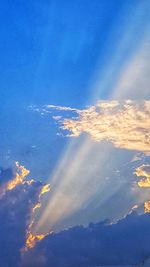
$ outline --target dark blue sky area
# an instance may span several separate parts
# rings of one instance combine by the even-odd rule
[[[109,57],[109,53],[113,53],[113,49],[117,43],[120,36],[119,31],[110,46],[109,35],[117,22],[124,9],[130,8],[132,10],[136,1],[124,1],[118,0],[108,1],[92,0],[61,1],[63,0],[47,1],[39,0],[19,1],[1,0],[0,17],[0,30],[1,34],[0,51],[1,62],[0,67],[1,76],[0,80],[1,92],[1,101],[12,105],[18,103],[41,104],[49,103],[65,105],[80,106],[85,103],[89,88],[89,82],[93,75],[99,58],[102,67],[106,57]]]

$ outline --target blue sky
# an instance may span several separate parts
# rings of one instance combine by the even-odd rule
[[[135,6],[129,2],[113,1],[110,3],[106,1],[62,1],[55,1],[16,1],[1,1],[0,18],[1,35],[0,52],[1,64],[0,68],[1,74],[0,82],[1,88],[1,129],[2,150],[1,161],[8,165],[4,157],[8,157],[9,151],[13,151],[11,156],[12,160],[20,159],[25,164],[29,164],[25,154],[31,154],[31,145],[37,145],[37,143],[44,147],[44,151],[39,153],[45,154],[47,149],[47,141],[49,144],[49,150],[52,151],[53,159],[48,151],[46,158],[51,157],[47,164],[52,166],[59,157],[60,151],[66,141],[56,137],[56,131],[54,125],[53,128],[48,126],[48,118],[46,123],[39,118],[26,112],[27,107],[31,104],[37,105],[50,103],[60,105],[66,105],[80,107],[85,105],[89,98],[90,92],[90,82],[99,64],[99,57],[101,62],[100,65],[112,54],[119,37],[119,31],[113,41],[110,48],[109,33],[112,34],[112,27],[116,26],[121,13],[131,6],[131,10]],[[102,97],[107,97],[107,92],[102,92]],[[41,176],[49,175],[42,171]],[[26,129],[28,129],[28,133],[25,138]],[[55,148],[50,144],[55,143]],[[51,172],[47,166],[47,167],[47,172]],[[35,174],[39,173],[39,169]]]
[[[23,215],[21,219],[23,227],[19,228],[21,232],[16,254],[20,256],[19,251],[25,239],[25,232],[31,230],[34,234],[45,233],[51,230],[60,231],[59,235],[50,236],[41,243],[41,248],[46,245],[48,250],[50,244],[60,239],[62,245],[68,234],[72,245],[74,241],[74,231],[81,235],[86,235],[90,243],[95,233],[96,223],[102,220],[108,219],[117,225],[98,224],[99,231],[107,235],[107,229],[119,239],[118,229],[129,224],[132,234],[133,220],[137,223],[139,229],[143,223],[149,227],[148,218],[144,214],[144,203],[149,203],[150,188],[150,142],[149,133],[150,93],[149,89],[150,79],[150,0],[144,0],[36,0],[20,1],[0,0],[0,32],[1,36],[0,47],[0,177],[0,199],[2,206],[0,213],[3,224],[10,219],[14,218],[10,225],[15,239],[21,209]],[[36,180],[30,184],[22,182],[11,191],[7,189],[7,183],[16,169],[15,164],[16,160],[32,172],[28,177]],[[143,245],[138,258],[136,253],[129,255],[129,262],[143,257],[149,250]],[[51,189],[45,197],[40,198],[39,188],[42,188],[43,183],[50,183]],[[42,206],[34,215],[32,209],[38,201],[42,201]],[[86,248],[89,255],[89,263],[99,250],[94,255],[90,246]],[[53,257],[39,253],[40,261],[46,258],[51,261]],[[72,257],[70,261],[79,260],[79,267],[82,262],[82,257]],[[144,231],[142,244],[149,239]],[[30,230],[28,218],[33,219],[33,224]],[[122,243],[123,249],[131,241],[129,236],[126,244]],[[30,267],[28,263],[31,255],[27,255],[27,265],[22,265]],[[70,245],[68,243],[64,250],[64,256]],[[139,231],[135,231],[135,236],[139,239]],[[55,249],[58,254],[60,249],[58,244]],[[93,222],[91,228],[83,228]],[[54,259],[55,264],[59,265],[58,260]],[[79,246],[79,253],[84,253]],[[8,211],[5,215],[5,204]],[[95,264],[100,262],[94,259]],[[140,187],[143,182],[144,188]],[[62,232],[65,228],[70,229]],[[4,241],[0,242],[1,247]]]
[[[148,98],[148,74],[142,64],[142,71],[141,75],[133,73],[130,79],[129,74],[124,75],[126,68],[137,71],[135,67],[139,65],[141,58],[139,50],[147,41],[149,37],[149,1],[122,1],[118,0],[108,1],[101,1],[97,0],[91,1],[68,1],[55,0],[51,1],[1,1],[0,18],[1,35],[0,50],[1,63],[0,67],[1,75],[0,79],[1,123],[1,163],[8,166],[15,160],[20,160],[30,168],[34,165],[32,173],[43,179],[48,178],[54,166],[61,156],[66,145],[70,140],[57,136],[58,128],[48,114],[44,119],[28,110],[29,105],[42,105],[49,104],[82,108],[93,103],[98,99],[109,99],[119,95],[118,85],[124,98]],[[129,80],[127,87],[130,92],[126,94],[127,88],[124,89],[124,80]],[[142,52],[146,50],[147,63],[149,55],[146,48],[142,48]],[[142,81],[137,79],[137,75],[143,77]],[[133,61],[139,55],[138,63]],[[117,84],[123,75],[123,82]],[[36,162],[41,162],[41,167]],[[38,165],[38,169],[36,172],[36,165]],[[139,89],[136,85],[136,78]]]
[[[1,67],[1,100],[12,105],[18,103],[32,103],[36,104],[48,102],[55,104],[63,105],[80,106],[84,104],[89,95],[89,83],[95,73],[98,64],[100,73],[107,61],[108,63],[115,55],[118,44],[126,27],[127,22],[138,7],[141,1],[122,1],[118,0],[110,1],[63,1],[57,0],[55,1],[1,1],[1,9],[0,13],[1,27],[1,41],[0,47]],[[144,20],[141,20],[137,30],[130,41],[129,47],[131,51],[136,45],[136,38],[140,38],[144,23],[147,18],[148,10]],[[101,89],[100,98],[107,98],[108,92]],[[134,17],[131,22],[134,23]]]
[[[149,23],[149,1],[123,1],[119,0],[107,1],[101,1],[97,0],[91,1],[63,1],[59,0],[47,1],[5,1],[1,0],[0,17],[0,30],[1,34],[0,51],[1,64],[0,69],[1,74],[0,78],[1,128],[1,135],[2,145],[5,149],[1,156],[3,162],[8,150],[19,150],[30,151],[29,146],[39,143],[47,150],[47,140],[52,143],[58,144],[58,151],[54,153],[54,159],[51,159],[52,165],[58,160],[60,152],[59,148],[63,147],[66,140],[61,140],[55,136],[57,131],[55,126],[48,128],[48,118],[44,128],[44,123],[41,119],[29,114],[26,110],[29,105],[36,105],[49,104],[82,108],[87,104],[94,103],[95,99],[106,99],[110,98],[114,89],[113,87],[124,67],[132,58],[141,44],[142,40],[144,40]],[[25,165],[27,160],[20,158],[20,152],[12,156],[13,160],[19,157]],[[27,128],[30,133],[30,141],[23,135]],[[139,94],[134,92],[132,98],[136,98]],[[23,148],[20,148],[20,142],[25,144]],[[48,168],[46,172],[51,172]],[[50,149],[54,150],[52,145]]]

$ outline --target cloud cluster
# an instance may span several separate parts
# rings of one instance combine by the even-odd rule
[[[26,236],[26,230],[28,225],[30,221],[31,210],[35,203],[36,203],[41,185],[36,182],[31,185],[27,184],[19,184],[11,190],[7,190],[3,195],[0,200],[0,221],[1,225],[0,230],[0,265],[5,267],[10,266],[17,266],[16,262],[19,262],[20,258],[20,251],[25,244]]]
[[[99,142],[104,140],[112,143],[115,147],[128,149],[133,150],[141,151],[146,153],[150,153],[150,128],[149,124],[150,112],[150,101],[145,101],[137,102],[129,100],[123,101],[111,101],[98,101],[95,106],[90,106],[83,110],[76,110],[76,117],[68,118],[64,118],[59,121],[63,130],[69,130],[69,136],[73,136],[75,137],[79,136],[83,133],[88,133],[94,141],[98,141]]]
[[[28,244],[28,237],[32,234],[30,226],[32,225],[31,220],[34,220],[33,209],[39,201],[40,195],[42,191],[44,194],[43,188],[45,188],[42,183],[32,180],[26,180],[26,177],[30,172],[27,170],[17,162],[15,167],[16,175],[12,169],[2,169],[0,177],[2,178],[0,186],[0,221],[1,225],[0,230],[0,265],[5,267],[18,266],[21,258],[21,254],[24,249]],[[38,236],[34,236],[34,244],[39,240]],[[31,245],[30,241],[29,245]]]

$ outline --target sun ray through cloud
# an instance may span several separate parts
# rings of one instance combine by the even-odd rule
[[[125,26],[122,32],[122,35],[115,54],[109,61],[109,65],[105,64],[105,68],[96,73],[96,79],[91,86],[92,92],[90,98],[90,102],[97,100],[94,104],[83,109],[51,105],[46,105],[42,107],[30,107],[35,111],[50,114],[50,116],[52,111],[54,121],[56,120],[61,130],[67,130],[67,137],[71,138],[69,145],[50,177],[52,189],[48,202],[34,228],[35,233],[39,233],[40,229],[49,227],[56,229],[61,222],[75,213],[83,207],[97,191],[97,187],[104,189],[103,184],[103,176],[91,183],[91,177],[93,177],[98,173],[102,175],[101,170],[108,160],[112,148],[108,148],[106,152],[99,151],[100,156],[95,161],[95,166],[86,172],[86,166],[88,166],[90,157],[96,149],[95,141],[99,142],[103,141],[110,142],[117,148],[123,149],[149,154],[149,101],[145,101],[148,97],[148,90],[147,88],[150,68],[149,67],[149,46],[148,21],[147,16],[148,4],[139,3],[134,10],[135,18],[132,13],[128,22],[132,27]],[[139,18],[143,18],[143,24],[140,29],[140,33],[142,37],[137,46],[133,45],[130,54],[128,50],[131,45],[131,41],[139,25]],[[102,89],[111,91],[110,100],[106,101],[98,101]],[[71,116],[65,118],[62,112],[73,112]],[[94,142],[85,134],[88,133],[92,138]],[[78,137],[78,140],[72,140],[72,137]],[[120,189],[121,183],[117,189],[116,185],[116,191]],[[105,198],[109,199],[111,193]],[[80,180],[81,175],[83,177],[81,182]],[[141,70],[143,74],[139,76]],[[58,114],[53,114],[55,110]],[[130,87],[133,88],[131,93]]]

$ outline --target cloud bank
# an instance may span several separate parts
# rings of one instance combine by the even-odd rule
[[[96,224],[90,223],[88,227],[86,228],[82,226],[77,226],[62,232],[48,236],[44,239],[33,249],[27,252],[22,259],[22,266],[24,267],[28,266],[51,267],[82,267],[105,266],[109,265],[114,266],[123,266],[127,264],[139,264],[145,261],[150,256],[149,240],[150,214],[143,215],[139,216],[134,212],[124,219],[115,224],[110,225],[108,220]]]
[[[32,183],[24,178],[20,184],[20,178],[12,189],[6,186],[16,180],[17,175],[9,176],[9,180],[6,176],[13,172],[7,169],[5,174],[5,170],[3,170],[3,183],[1,183],[1,187],[5,185],[6,189],[0,199],[0,220],[1,224],[0,235],[0,262],[2,266],[9,267],[13,266],[20,267],[31,267],[35,266],[40,267],[81,267],[104,265],[133,264],[139,264],[149,257],[150,253],[148,232],[150,227],[150,214],[138,215],[134,211],[129,215],[115,224],[110,224],[110,221],[106,220],[95,224],[91,222],[88,227],[78,226],[69,229],[56,234],[49,234],[38,239],[38,236],[33,236],[31,231],[29,237],[27,234],[32,224],[33,214],[33,209],[39,202],[40,195],[48,191],[49,187],[38,182],[33,181]],[[27,241],[27,237],[35,238],[33,247],[29,244],[28,249],[22,251],[22,249]],[[17,163],[18,173],[21,176],[28,172],[25,168]]]

